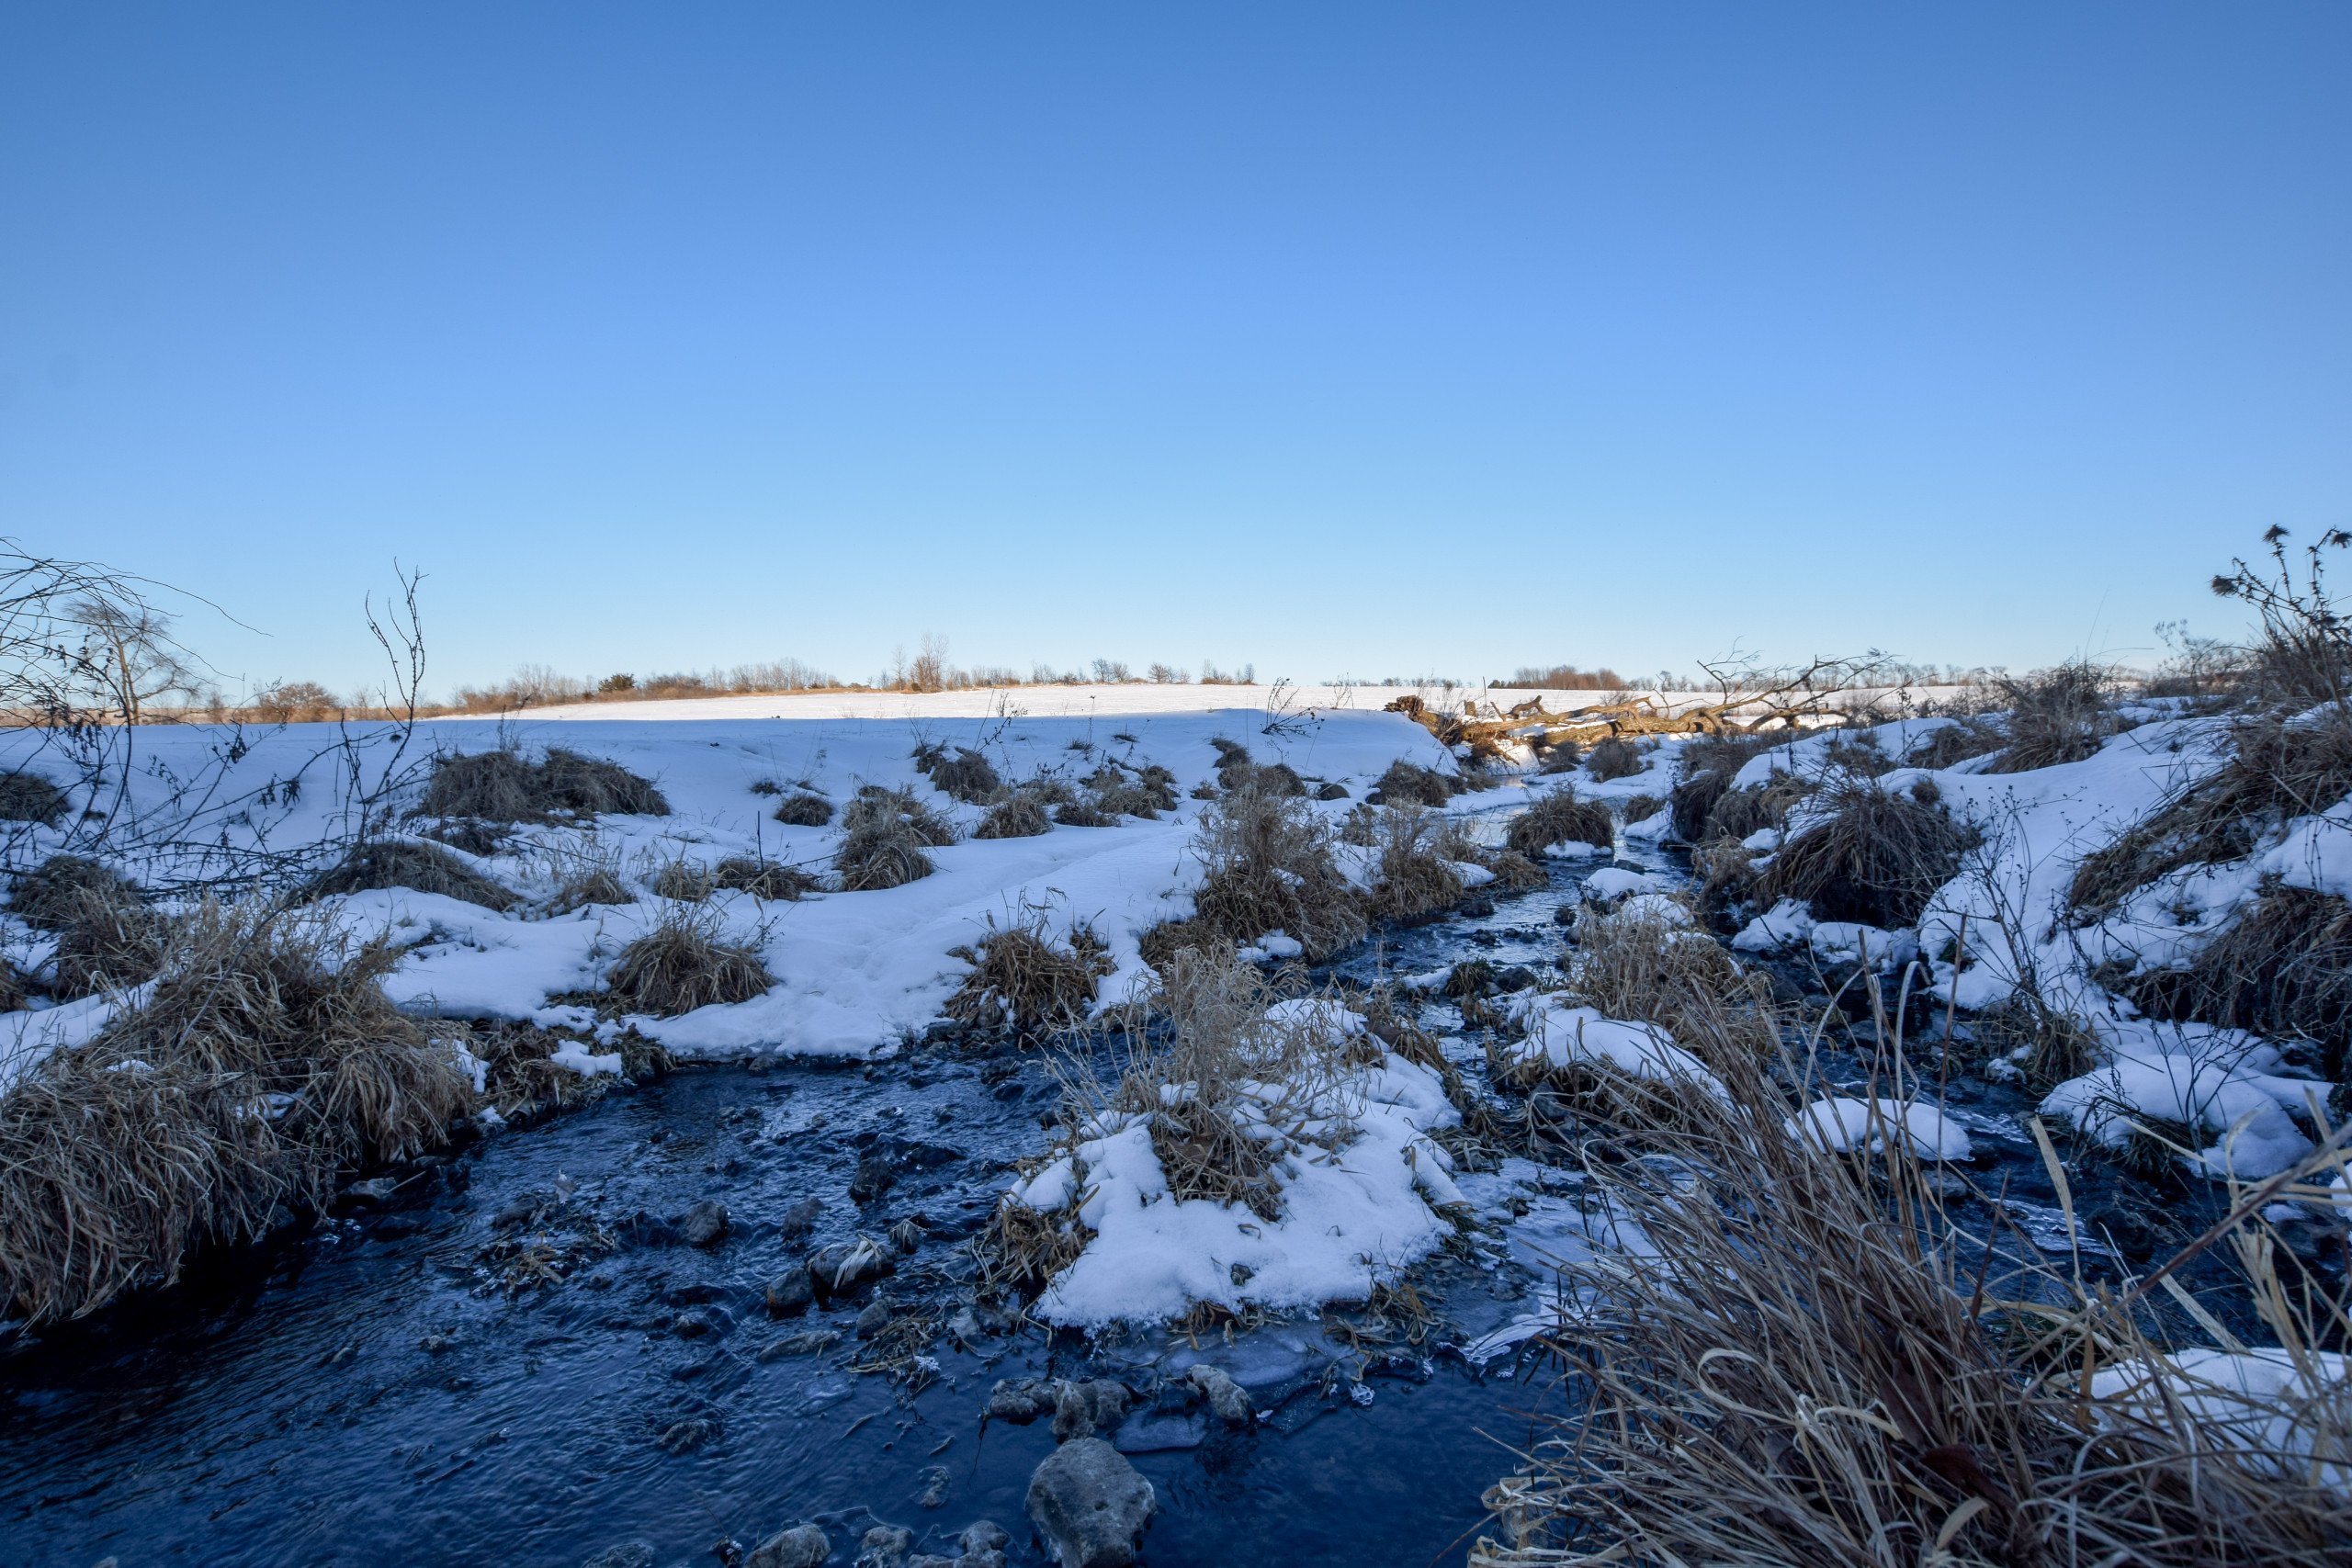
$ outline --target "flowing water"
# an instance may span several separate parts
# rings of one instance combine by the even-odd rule
[[[1054,1444],[1046,1427],[979,1423],[996,1379],[1104,1372],[1144,1389],[1201,1358],[1228,1369],[1268,1417],[1250,1431],[1216,1429],[1172,1397],[1134,1414],[1117,1438],[1161,1498],[1145,1554],[1154,1564],[1459,1563],[1483,1517],[1479,1495],[1563,1404],[1539,1357],[1472,1363],[1459,1348],[1541,1304],[1544,1237],[1574,1230],[1571,1203],[1419,1273],[1437,1321],[1425,1336],[1350,1340],[1310,1319],[1193,1344],[1161,1331],[1091,1344],[966,1317],[928,1350],[933,1364],[862,1372],[888,1342],[857,1340],[858,1301],[772,1320],[764,1289],[817,1247],[915,1221],[888,1296],[947,1325],[968,1301],[968,1237],[991,1212],[1010,1159],[1039,1150],[1057,1091],[1035,1055],[970,1055],[943,1044],[868,1065],[688,1069],[535,1127],[494,1135],[270,1244],[203,1258],[180,1288],[146,1294],[95,1322],[0,1342],[0,1564],[542,1564],[716,1562],[795,1521],[824,1523],[844,1564],[869,1525],[898,1524],[940,1552],[976,1518],[1005,1527],[1016,1563],[1046,1561],[1023,1513],[1027,1478]],[[1555,864],[1551,887],[1380,940],[1341,969],[1413,974],[1482,956],[1498,967],[1558,959],[1556,912],[1596,863]],[[2029,1213],[2048,1195],[2009,1110],[1993,1105],[1980,1118]],[[716,1201],[733,1217],[723,1242],[696,1248],[680,1234],[695,1204]]]

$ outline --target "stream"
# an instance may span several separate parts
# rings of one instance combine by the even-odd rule
[[[1481,1213],[1481,1234],[1413,1276],[1436,1317],[1425,1335],[1335,1333],[1302,1318],[1194,1344],[1164,1329],[1081,1341],[972,1314],[968,1239],[988,1220],[1013,1158],[1039,1151],[1058,1089],[1039,1053],[975,1054],[941,1043],[870,1063],[690,1068],[416,1166],[264,1245],[199,1258],[178,1288],[144,1292],[88,1322],[0,1338],[0,1564],[539,1564],[631,1568],[721,1562],[794,1522],[823,1524],[845,1564],[867,1528],[893,1524],[943,1554],[976,1519],[1003,1527],[1014,1563],[1046,1562],[1023,1509],[1029,1475],[1055,1446],[1048,1426],[979,1421],[997,1379],[1107,1375],[1146,1390],[1207,1359],[1235,1377],[1261,1416],[1254,1429],[1224,1429],[1174,1398],[1145,1399],[1115,1437],[1160,1497],[1145,1555],[1154,1564],[1458,1564],[1484,1518],[1479,1496],[1565,1407],[1541,1355],[1472,1362],[1461,1348],[1527,1314],[1544,1300],[1543,1237],[1559,1233],[1573,1197],[1529,1198],[1528,1168],[1464,1181],[1473,1197],[1518,1196]],[[1548,966],[1592,862],[1551,862],[1551,886],[1419,928],[1384,932],[1337,967],[1348,976],[1428,972],[1467,959]],[[884,1295],[942,1328],[926,1361],[861,1372],[879,1344],[856,1337],[865,1296],[772,1318],[765,1290],[816,1248],[861,1235],[904,1238]],[[2050,1188],[2007,1096],[1951,1097],[2025,1214],[2048,1205]],[[730,1216],[722,1238],[690,1246],[699,1204]],[[1426,1022],[1456,1034],[1460,1014],[1432,998]],[[1458,1060],[1484,1085],[1484,1055],[1465,1039]],[[1624,862],[1680,875],[1663,854],[1643,851]]]

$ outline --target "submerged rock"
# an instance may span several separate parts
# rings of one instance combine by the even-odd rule
[[[782,1530],[757,1547],[745,1561],[745,1568],[820,1568],[831,1555],[832,1546],[823,1529],[815,1524],[803,1524]]]
[[[1015,1425],[1026,1425],[1057,1409],[1058,1389],[1056,1379],[1025,1378],[999,1380],[992,1390],[983,1418]]]
[[[903,1568],[913,1540],[912,1532],[903,1527],[877,1526],[867,1530],[862,1540],[855,1568]]]
[[[853,1295],[869,1282],[896,1271],[890,1255],[863,1236],[853,1242],[833,1244],[810,1256],[806,1265],[818,1301],[824,1304],[835,1297]]]
[[[1113,1445],[1097,1438],[1080,1437],[1061,1444],[1035,1472],[1026,1495],[1027,1512],[1064,1568],[1128,1568],[1137,1561],[1140,1538],[1158,1506],[1153,1487]]]
[[[1098,1437],[1119,1427],[1125,1415],[1129,1398],[1125,1386],[1109,1380],[1062,1382],[1055,1400],[1052,1431],[1057,1442],[1067,1442],[1074,1438]]]
[[[772,1317],[782,1318],[800,1315],[809,1308],[813,1301],[814,1290],[808,1269],[803,1268],[787,1271],[770,1283],[765,1290],[765,1304]]]
[[[707,1200],[692,1205],[678,1226],[680,1237],[688,1246],[698,1248],[707,1248],[716,1246],[728,1235],[730,1226],[729,1214],[725,1206],[718,1201]]]

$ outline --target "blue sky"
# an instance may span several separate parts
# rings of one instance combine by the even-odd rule
[[[424,568],[435,686],[500,675],[527,659],[590,674],[797,656],[856,678],[933,633],[963,661],[1254,660],[1261,674],[1500,673],[1526,660],[1682,667],[1736,643],[1789,659],[1879,646],[1916,659],[2015,664],[2150,647],[2158,618],[2230,625],[2200,584],[2273,522],[2311,535],[2352,514],[2352,6],[17,6],[0,13],[0,527],[40,548],[102,558],[202,592],[268,636],[193,626],[229,673],[356,682],[373,670],[357,608],[398,560]]]

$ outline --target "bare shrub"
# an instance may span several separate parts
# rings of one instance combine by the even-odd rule
[[[717,888],[747,893],[759,899],[774,901],[797,901],[821,886],[819,879],[795,867],[751,856],[734,856],[722,859],[712,870],[712,879]]]
[[[654,926],[623,948],[606,977],[608,1000],[616,1010],[662,1017],[679,1016],[704,1006],[741,1003],[761,996],[775,984],[754,947],[725,939],[718,918],[695,904],[673,903]]]
[[[2188,866],[2241,860],[2266,843],[2291,818],[2327,811],[2352,791],[2352,715],[2328,710],[2312,719],[2289,722],[2271,716],[2253,716],[2233,727],[2232,757],[2215,772],[2173,794],[2142,822],[2083,860],[2069,887],[2070,903],[2082,918],[2107,914],[2137,889]]]
[[[233,1242],[262,1235],[281,1205],[297,1209],[322,1202],[341,1171],[440,1143],[449,1122],[471,1107],[471,1086],[456,1053],[462,1029],[410,1019],[386,998],[379,983],[399,956],[386,946],[344,947],[324,923],[268,907],[204,905],[174,929],[153,988],[84,1047],[52,1053],[0,1097],[0,1296],[34,1321],[88,1313],[136,1283],[174,1280],[189,1247],[205,1237]]]
[[[1204,810],[1193,847],[1205,872],[1195,898],[1196,920],[1202,929],[1242,947],[1278,929],[1301,942],[1310,959],[1318,960],[1361,939],[1368,928],[1359,900],[1333,860],[1330,829],[1312,807],[1285,795],[1243,789]]]
[[[2005,725],[2009,745],[1984,771],[1995,773],[2018,773],[2080,761],[2096,753],[2108,737],[2121,728],[2115,705],[2121,685],[2115,671],[2082,659],[2021,678],[2000,677],[1995,682],[2010,707]]]
[[[1049,831],[1051,824],[1046,808],[1036,795],[1024,789],[1018,791],[988,810],[973,831],[973,838],[988,840],[1038,836]]]
[[[1752,1065],[1724,1073],[1725,1092],[1643,1133],[1666,1158],[1586,1165],[1586,1191],[1643,1250],[1568,1264],[1562,1281],[1563,1322],[1547,1343],[1566,1365],[1568,1415],[1487,1498],[1506,1539],[1483,1539],[1470,1555],[1477,1568],[1628,1562],[1814,1564],[2132,1564],[2284,1563],[2333,1560],[2352,1538],[2352,1500],[2330,1485],[2352,1443],[2344,1403],[2314,1373],[2272,1395],[2195,1381],[2152,1337],[2148,1276],[2122,1289],[2085,1285],[2072,1265],[1963,1232],[1935,1195],[1915,1148],[1890,1127],[1869,1156],[1838,1155],[1792,1130],[1788,1101]],[[2309,1303],[2299,1324],[2256,1214],[2267,1194],[2252,1194],[2193,1247],[2227,1246],[2250,1261],[2256,1298],[2290,1348],[2270,1353],[2307,1369],[2326,1306]]]
[[[1586,755],[1585,764],[1589,777],[1597,782],[1605,782],[1634,775],[1645,771],[1647,762],[1634,743],[1622,738],[1611,736],[1595,742]]]
[[[1435,848],[1439,825],[1427,808],[1412,803],[1385,807],[1380,815],[1378,831],[1379,861],[1369,908],[1373,916],[1402,925],[1431,919],[1460,902],[1465,890],[1463,877]]]
[[[1510,822],[1505,841],[1510,849],[1530,856],[1538,855],[1556,843],[1585,842],[1606,851],[1614,847],[1615,821],[1606,806],[1578,800],[1572,786],[1562,785],[1543,795]]]
[[[2301,709],[2324,703],[2352,714],[2352,624],[2337,607],[2324,582],[2324,550],[2352,545],[2352,533],[2332,528],[2304,550],[2303,580],[2298,581],[2286,550],[2287,529],[2274,526],[2264,535],[2274,566],[2266,572],[2239,558],[2231,573],[2217,575],[2211,584],[2216,594],[2239,600],[2256,612],[2261,634],[2246,659],[2251,695],[2256,700]]]
[[[1962,855],[1978,840],[1974,831],[1953,820],[1942,807],[1882,789],[1871,781],[1849,780],[1825,784],[1807,817],[1794,827],[1757,886],[1759,898],[1794,897],[1808,902],[1818,918],[1894,929],[1915,924],[1931,895],[1958,874]]]
[[[806,791],[786,795],[772,815],[775,820],[787,825],[816,828],[829,825],[834,817],[834,808],[831,803],[820,795]]]
[[[544,822],[608,814],[668,816],[670,805],[651,783],[611,761],[550,747],[536,763],[512,749],[437,758],[419,809],[427,816],[472,818],[504,822]]]
[[[306,900],[371,890],[401,888],[448,897],[494,910],[505,911],[518,902],[516,895],[436,844],[407,840],[379,840],[356,844],[339,863],[311,880],[301,894]]]
[[[1063,941],[1055,941],[1043,910],[1034,910],[1021,920],[1000,927],[990,916],[985,931],[976,942],[949,951],[973,967],[946,1006],[946,1016],[971,1026],[1009,1025],[1025,1033],[1074,1027],[1082,1023],[1095,998],[1098,979],[1114,970],[1105,943],[1089,924],[1073,923]]]
[[[30,822],[54,827],[64,815],[70,803],[65,793],[47,778],[36,773],[18,771],[0,774],[0,821]]]

